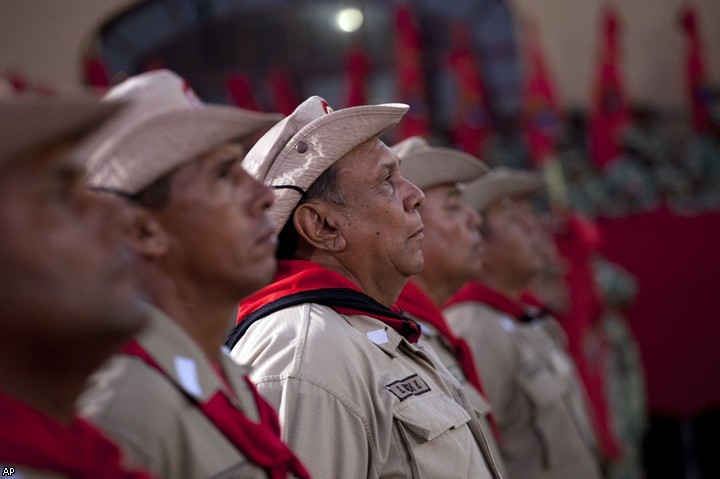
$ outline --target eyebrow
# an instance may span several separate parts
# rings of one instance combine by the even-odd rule
[[[379,169],[380,172],[389,171],[396,170],[394,169],[399,169],[400,165],[400,161],[395,160],[390,162],[382,164]]]

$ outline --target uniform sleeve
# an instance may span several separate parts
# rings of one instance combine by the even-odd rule
[[[124,464],[132,468],[137,468],[144,469],[160,477],[163,467],[158,456],[151,452],[154,448],[142,438],[127,427],[127,424],[117,424],[110,417],[98,418],[89,418],[90,421],[97,420],[96,424],[110,440],[120,448]]]
[[[77,405],[79,414],[97,427],[120,448],[125,464],[134,468],[143,468],[159,476],[163,470],[162,457],[158,452],[157,438],[161,431],[152,426],[158,423],[168,426],[168,421],[164,420],[168,408],[155,408],[153,402],[145,402],[143,406],[138,406],[142,396],[151,396],[155,389],[154,382],[145,377],[143,383],[145,387],[139,390],[142,394],[132,388],[122,388],[116,387],[128,374],[128,359],[115,357],[111,359],[108,366],[92,376],[89,387],[80,397]],[[163,432],[171,437],[177,437],[178,432],[164,426]],[[136,371],[131,370],[130,375],[135,379]],[[148,416],[152,417],[154,421],[147,421]]]
[[[377,477],[377,472],[371,469],[370,450],[368,441],[369,431],[360,415],[337,397],[322,387],[307,381],[294,378],[288,378],[281,381],[267,381],[256,384],[258,391],[277,409],[282,429],[282,438],[298,456],[313,477],[322,478],[348,478]]]
[[[453,332],[467,341],[472,352],[475,365],[480,375],[484,390],[493,408],[494,413],[500,423],[504,422],[503,418],[504,412],[503,405],[508,403],[514,388],[513,384],[514,372],[517,363],[510,333],[504,329],[497,317],[478,307],[468,304],[461,304],[447,309],[444,313]]]

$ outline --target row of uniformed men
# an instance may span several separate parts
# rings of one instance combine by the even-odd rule
[[[536,250],[541,231],[525,197],[543,186],[533,174],[498,170],[489,172],[479,159],[455,150],[431,147],[417,136],[388,149],[378,137],[402,118],[408,107],[398,103],[334,110],[320,97],[310,97],[286,118],[202,103],[175,73],[160,71],[134,76],[111,90],[102,103],[76,98],[6,100],[0,104],[0,205],[3,321],[0,325],[0,462],[29,477],[314,478],[599,478],[598,458],[581,387],[556,322],[522,293],[542,265]],[[229,317],[237,324],[228,340]]]

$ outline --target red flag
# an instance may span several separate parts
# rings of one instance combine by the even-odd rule
[[[110,87],[110,78],[108,70],[101,56],[99,55],[91,55],[86,58],[84,62],[84,77],[87,84],[93,87],[104,90]]]
[[[620,61],[618,36],[619,22],[616,14],[613,10],[608,8],[604,13],[603,24],[603,39],[601,47],[600,62],[597,73],[594,97],[589,124],[589,144],[591,156],[598,167],[602,168],[620,153],[620,132],[629,119],[629,111],[626,101],[620,77]]]
[[[476,156],[482,156],[484,144],[491,132],[491,127],[486,89],[480,68],[471,48],[471,39],[467,28],[457,24],[453,30],[454,48],[450,55],[448,63],[456,82],[457,99],[455,107],[452,128],[452,135],[453,143],[459,148]]]
[[[370,60],[363,50],[358,46],[353,46],[348,51],[346,62],[346,107],[360,106],[366,104],[366,88],[365,83],[370,70]]]
[[[524,124],[531,156],[534,166],[542,166],[555,150],[555,144],[561,125],[562,117],[557,104],[553,84],[546,66],[539,35],[535,27],[530,24],[526,24],[525,32],[526,36],[525,41],[526,54],[525,83],[523,107],[523,114]]]
[[[269,77],[269,81],[271,88],[272,94],[275,100],[275,110],[285,115],[290,115],[299,104],[293,80],[288,70],[281,66],[277,66],[271,70]]]
[[[680,12],[680,24],[686,35],[687,41],[686,76],[686,83],[691,103],[693,124],[696,130],[700,131],[706,129],[709,124],[709,114],[708,107],[711,100],[706,64],[703,53],[697,17],[695,9],[689,6]]]
[[[410,2],[406,1],[397,1],[394,5],[396,69],[396,77],[399,101],[409,104],[410,108],[396,129],[397,140],[401,140],[411,136],[427,136],[429,132],[429,123],[425,98],[425,89],[422,65],[422,47],[421,36]]]
[[[17,71],[10,71],[5,73],[5,78],[16,93],[25,91],[28,87],[28,83],[24,75]]]
[[[565,217],[565,227],[554,235],[557,247],[567,266],[565,280],[571,301],[569,309],[558,318],[567,334],[569,350],[578,367],[578,371],[586,391],[601,454],[604,459],[617,459],[621,453],[621,448],[615,435],[611,421],[611,413],[608,404],[605,370],[607,358],[607,345],[602,343],[596,335],[591,334],[591,329],[602,314],[602,306],[595,284],[592,268],[592,257],[599,247],[600,234],[596,224],[576,214],[568,212]]]
[[[226,87],[234,105],[238,107],[251,110],[260,111],[260,108],[253,95],[249,79],[243,73],[234,73],[229,76],[226,83]]]

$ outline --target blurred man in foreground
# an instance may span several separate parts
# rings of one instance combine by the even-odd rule
[[[3,232],[0,238],[0,414],[0,470],[29,478],[48,477],[149,479],[149,474],[124,470],[119,449],[92,426],[75,415],[75,401],[90,374],[145,324],[145,314],[140,306],[130,268],[130,257],[121,250],[120,208],[107,201],[92,197],[85,190],[83,179],[85,158],[78,155],[77,144],[118,109],[118,104],[100,104],[97,100],[83,97],[44,99],[23,97],[0,101],[0,222]]]

